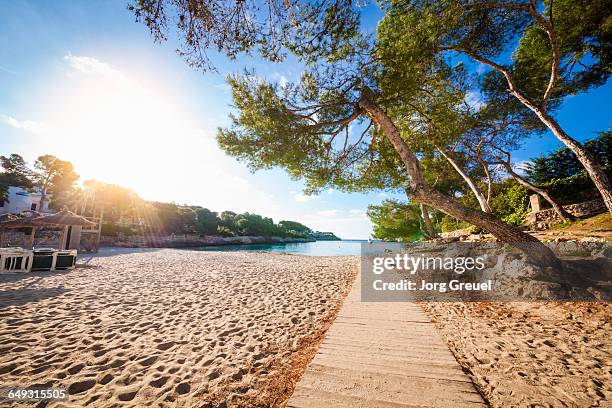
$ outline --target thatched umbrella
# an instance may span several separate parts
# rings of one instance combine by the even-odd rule
[[[31,227],[37,225],[33,220],[39,217],[33,216],[21,216],[13,214],[6,214],[0,218],[0,228],[5,229],[14,229]]]
[[[21,218],[21,217],[15,214],[9,213],[5,214],[0,215],[0,224],[10,221],[13,221],[17,219]]]
[[[87,220],[86,218],[76,214],[68,210],[62,210],[62,211],[49,215],[37,217],[32,220],[35,225],[50,226],[93,226],[97,223]]]

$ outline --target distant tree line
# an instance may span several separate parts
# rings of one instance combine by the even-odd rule
[[[83,186],[76,186],[79,175],[75,172],[71,163],[50,155],[40,156],[31,168],[20,154],[12,154],[8,156],[0,156],[0,198],[8,200],[8,188],[12,186],[41,193],[41,208],[43,202],[50,201],[51,208],[59,209],[67,207],[80,214],[91,216],[103,216],[103,234],[110,235],[125,234],[189,234],[231,236],[272,236],[305,238],[312,232],[310,228],[298,222],[285,220],[275,223],[271,218],[248,212],[240,214],[231,211],[215,212],[199,206],[181,205],[170,203],[145,201],[132,191],[117,185],[91,180],[84,181]]]
[[[202,235],[239,236],[272,236],[305,238],[312,232],[310,228],[298,222],[285,220],[275,223],[272,218],[262,216],[258,214],[246,212],[241,214],[230,211],[225,211],[218,213],[199,206],[182,206],[170,203],[154,202],[150,204],[157,210],[157,218],[155,224],[162,232],[183,234],[194,233]]]

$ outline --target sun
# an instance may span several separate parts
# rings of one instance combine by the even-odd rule
[[[167,96],[161,88],[131,78],[114,68],[91,58],[68,56],[73,70],[53,87],[47,96],[49,100],[43,120],[45,124],[44,143],[59,156],[71,161],[81,176],[81,180],[93,178],[131,188],[146,196],[156,197],[160,188],[179,172],[189,166],[188,162],[193,159],[193,149],[202,149],[212,139],[195,128],[179,108],[180,104]]]

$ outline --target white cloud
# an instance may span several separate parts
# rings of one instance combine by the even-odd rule
[[[125,80],[127,79],[123,73],[110,65],[95,58],[83,56],[75,56],[71,54],[67,54],[64,58],[70,65],[73,69],[89,75],[100,75],[105,77]]]
[[[465,96],[464,101],[467,105],[476,110],[478,110],[485,105],[485,104],[480,93],[476,91],[468,91]]]
[[[337,215],[341,213],[341,211],[336,209],[331,209],[329,210],[325,210],[319,211],[318,210],[316,214],[323,217],[332,217]]]
[[[44,130],[44,126],[40,123],[30,120],[21,120],[5,114],[0,114],[0,121],[14,128],[19,129],[25,130],[34,133],[39,133]]]
[[[478,65],[476,69],[476,72],[480,75],[481,75],[486,72],[486,71],[490,69],[488,66],[482,63],[478,63]]]
[[[276,81],[280,86],[284,88],[285,87],[289,84],[289,80],[286,75],[283,74],[277,71],[272,73],[272,79]]]
[[[310,195],[306,195],[303,193],[297,193],[293,191],[289,193],[294,196],[293,197],[296,202],[303,203],[314,200],[318,197]]]
[[[350,211],[349,209],[349,214],[356,216],[360,216],[361,217],[366,215],[366,213],[364,210],[358,209],[351,209]]]
[[[287,78],[283,75],[281,75],[279,81],[280,86],[283,88],[285,88],[288,84],[289,82]]]
[[[513,164],[512,166],[514,171],[521,176],[525,176],[527,175],[526,171],[528,167],[532,164],[532,162],[528,160],[523,160],[525,161],[519,161]]]

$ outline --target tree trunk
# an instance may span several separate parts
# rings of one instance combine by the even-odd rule
[[[44,204],[46,200],[46,189],[43,188],[41,191],[41,196],[39,202],[39,206],[38,211],[42,213],[43,211]]]
[[[418,158],[402,138],[398,129],[382,108],[374,102],[374,94],[369,88],[365,87],[362,92],[359,105],[380,127],[401,158],[409,176],[410,191],[408,196],[415,201],[440,210],[451,216],[472,224],[489,232],[501,242],[510,243],[520,248],[535,262],[540,265],[559,266],[560,262],[551,249],[532,236],[518,229],[503,222],[491,214],[464,206],[451,197],[444,194],[431,187],[425,185]],[[529,247],[527,251],[525,245]]]
[[[482,162],[481,162],[487,178],[487,194],[486,201],[489,205],[492,197],[492,176],[489,168],[487,164]]]
[[[436,238],[437,235],[430,218],[429,216],[429,212],[427,206],[423,204],[420,204],[421,214],[426,230],[426,234],[428,238],[428,239],[432,239]]]
[[[480,191],[472,179],[459,165],[455,160],[448,155],[441,149],[438,148],[443,157],[445,157],[456,171],[457,171],[466,182],[473,193],[476,197],[483,212],[490,213],[492,212],[487,200],[484,196]]]
[[[532,109],[542,121],[553,133],[557,138],[561,141],[573,152],[584,167],[601,195],[608,210],[612,215],[612,185],[609,180],[602,167],[584,147],[577,141],[568,135],[552,117],[547,112],[537,109]]]
[[[509,174],[520,184],[535,192],[543,197],[546,201],[550,203],[554,210],[561,219],[561,220],[566,221],[574,220],[576,218],[571,214],[569,213],[549,195],[547,191],[536,186],[524,179],[512,170],[512,168],[509,163],[505,163],[504,166]]]

